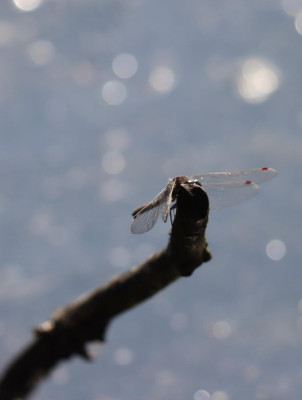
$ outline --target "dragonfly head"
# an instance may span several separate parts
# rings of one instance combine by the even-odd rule
[[[196,179],[190,179],[189,178],[188,183],[192,183],[197,185],[201,187],[202,186],[200,181]]]

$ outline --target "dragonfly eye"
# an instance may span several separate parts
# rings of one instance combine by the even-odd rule
[[[197,185],[201,187],[202,187],[202,186],[200,181],[196,179],[191,179],[187,181],[189,182],[187,183],[192,183]]]

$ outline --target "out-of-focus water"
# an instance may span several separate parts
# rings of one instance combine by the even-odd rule
[[[208,229],[208,242],[214,258],[188,278],[182,279],[144,304],[118,318],[110,327],[105,347],[93,346],[98,356],[92,365],[77,359],[61,364],[34,394],[33,399],[114,400],[239,400],[298,399],[302,389],[302,252],[301,247],[302,79],[302,2],[283,1],[215,2],[209,0],[169,1],[132,0],[101,1],[33,0],[9,0],[0,4],[0,136],[0,368],[30,339],[32,328],[49,317],[54,309],[143,260],[151,253],[165,246],[170,224],[157,223],[152,231],[140,236],[130,234],[131,211],[155,196],[170,177],[208,172],[272,166],[279,171],[278,178],[262,186],[258,196],[241,205],[211,213]]]

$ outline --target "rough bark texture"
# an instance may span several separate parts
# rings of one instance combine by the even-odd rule
[[[127,272],[116,277],[104,285],[56,311],[50,320],[43,323],[35,330],[34,340],[9,364],[0,381],[0,400],[25,399],[35,387],[52,369],[59,362],[77,354],[89,360],[89,355],[86,350],[86,344],[91,341],[104,341],[106,331],[111,320],[120,313],[133,307],[150,297],[180,277],[191,275],[198,266],[211,259],[211,255],[207,248],[205,233],[208,220],[209,203],[206,193],[196,182],[182,185],[177,200],[176,214],[171,231],[168,247],[154,254],[143,263]]]

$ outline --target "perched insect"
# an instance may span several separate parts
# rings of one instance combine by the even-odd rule
[[[173,178],[169,180],[165,188],[151,201],[137,208],[132,214],[133,218],[131,226],[131,233],[138,234],[146,232],[152,229],[158,218],[159,214],[161,214],[163,221],[166,222],[171,208],[171,203],[177,199],[180,187],[184,184],[199,183],[206,192],[209,199],[210,209],[217,209],[230,206],[244,201],[250,198],[256,194],[258,190],[258,184],[271,179],[276,176],[277,171],[271,168],[260,168],[256,169],[252,169],[229,172],[218,172],[189,176],[190,177],[182,176]]]

